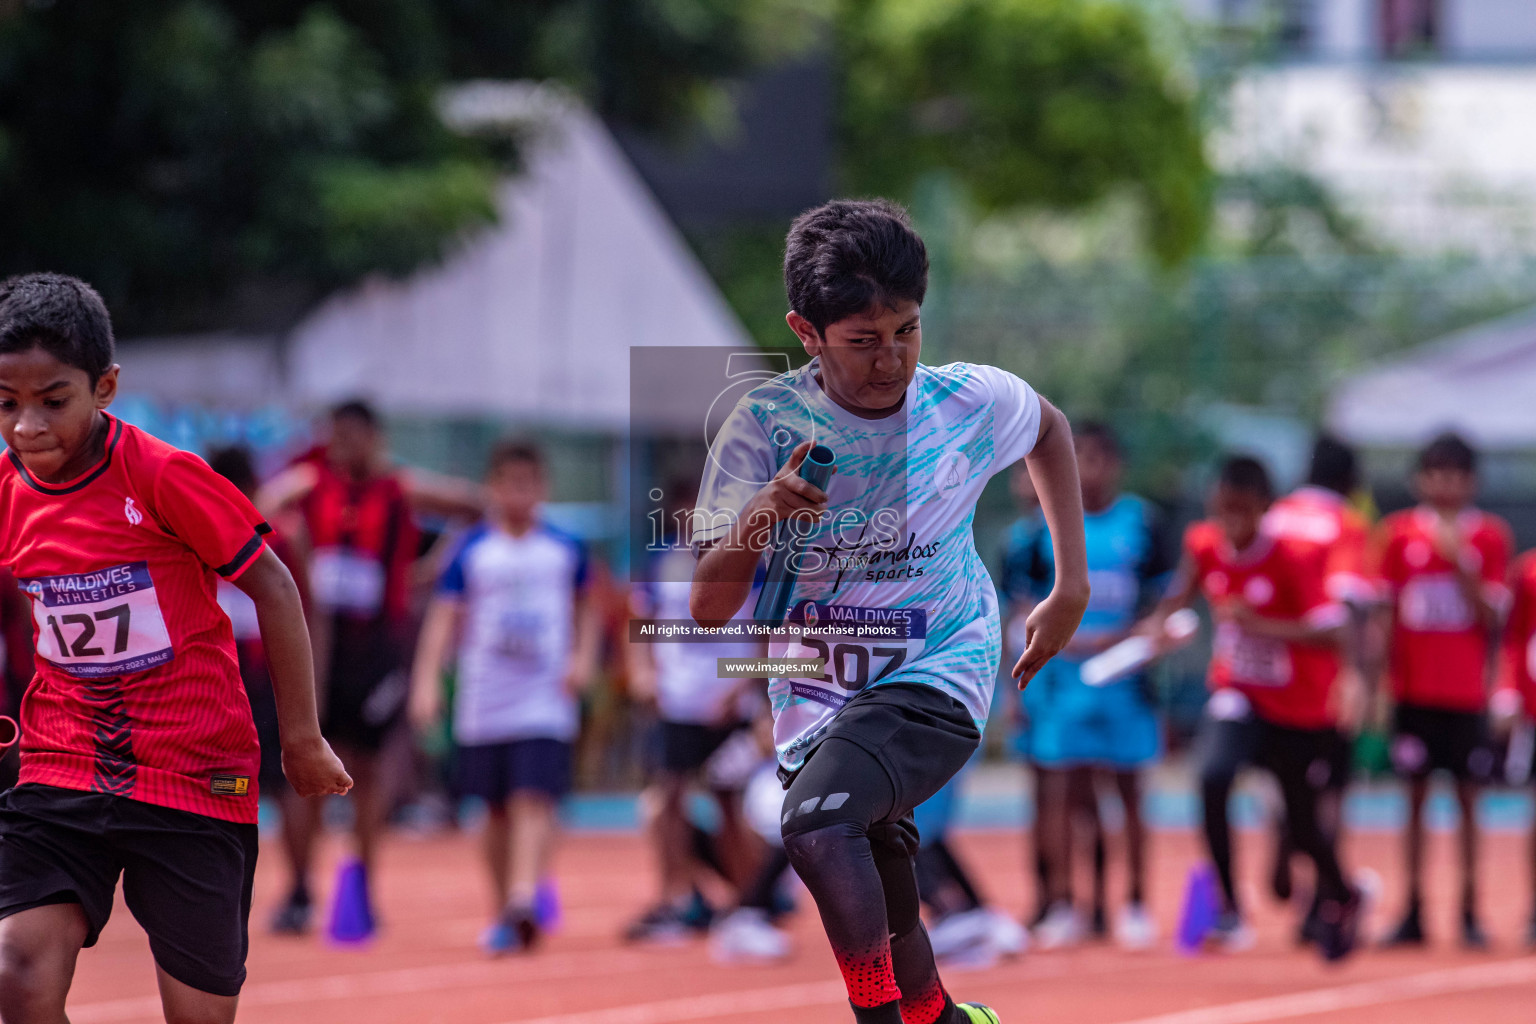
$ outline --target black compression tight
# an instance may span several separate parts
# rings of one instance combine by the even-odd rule
[[[921,923],[918,887],[914,867],[917,833],[909,814],[897,815],[896,793],[881,763],[856,743],[831,737],[822,743],[786,793],[782,831],[787,856],[816,902],[859,1024],[947,1024],[954,1007],[940,981],[928,937]]]

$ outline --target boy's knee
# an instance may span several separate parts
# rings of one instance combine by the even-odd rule
[[[8,1019],[26,1020],[21,1011],[53,996],[61,996],[68,986],[70,975],[70,953],[64,943],[32,933],[24,936],[0,930],[0,1014]]]
[[[781,832],[786,856],[803,880],[815,872],[819,866],[828,862],[828,852],[862,840],[866,843],[865,829],[857,823],[847,820],[831,820],[809,828],[794,828],[792,822],[784,825]],[[839,859],[835,863],[844,863]]]
[[[802,865],[811,862],[816,848],[828,842],[835,841],[834,837],[828,833],[828,829],[816,829],[791,831],[786,824],[780,831],[785,853],[797,872],[802,873]]]

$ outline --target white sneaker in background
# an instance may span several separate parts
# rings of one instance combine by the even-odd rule
[[[990,924],[990,942],[1005,956],[1014,956],[1024,953],[1028,948],[1030,939],[1028,930],[1019,922],[1000,911],[993,909],[986,909]]]
[[[788,958],[793,951],[790,937],[771,923],[763,910],[755,908],[740,908],[724,918],[712,928],[709,941],[711,957],[718,963],[774,962]]]
[[[986,970],[996,966],[1002,958],[1000,951],[993,945],[989,938],[983,937],[980,941],[942,957],[935,956],[936,963],[946,972]]]
[[[1058,902],[1051,907],[1046,916],[1034,930],[1033,940],[1040,950],[1051,950],[1065,948],[1078,944],[1083,940],[1085,929],[1083,918],[1073,906],[1064,902]]]
[[[987,941],[990,934],[991,922],[987,911],[983,907],[967,911],[951,913],[936,921],[928,929],[929,940],[936,959],[945,960],[957,956]]]
[[[1239,914],[1227,910],[1220,915],[1217,922],[1208,935],[1207,944],[1213,949],[1227,953],[1238,953],[1245,952],[1253,948],[1257,941],[1256,934]]]
[[[1144,951],[1150,949],[1156,944],[1158,937],[1158,926],[1143,904],[1131,903],[1121,908],[1116,917],[1114,928],[1114,939],[1121,948],[1132,951]]]

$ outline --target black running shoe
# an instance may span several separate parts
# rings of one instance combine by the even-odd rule
[[[1312,900],[1307,913],[1298,929],[1297,938],[1298,947],[1321,943],[1321,923],[1319,914],[1321,905],[1320,901]]]
[[[1419,907],[1415,904],[1408,911],[1396,929],[1381,942],[1382,948],[1397,948],[1422,947],[1427,940],[1422,925]]]
[[[688,902],[680,911],[680,917],[684,924],[698,934],[707,934],[716,915],[714,909],[702,894],[695,888]]]
[[[1282,903],[1289,902],[1293,894],[1293,882],[1290,857],[1282,852],[1277,852],[1272,869],[1272,873],[1270,878],[1271,890],[1276,899]]]
[[[678,909],[670,906],[657,906],[646,912],[638,919],[627,927],[623,935],[624,941],[631,943],[677,944],[686,941],[693,933]]]
[[[1489,940],[1473,911],[1467,909],[1463,911],[1461,925],[1461,943],[1463,948],[1470,951],[1481,952],[1489,950]]]
[[[292,893],[284,904],[275,911],[270,926],[271,932],[276,935],[300,936],[308,933],[311,925],[312,905],[307,895],[300,893]]]
[[[1320,902],[1317,910],[1316,943],[1325,960],[1329,962],[1336,962],[1348,956],[1356,947],[1364,900],[1358,892],[1352,892],[1346,900],[1325,900]]]
[[[509,911],[508,919],[517,936],[522,950],[531,951],[539,940],[541,932],[533,909],[528,907],[516,907]]]

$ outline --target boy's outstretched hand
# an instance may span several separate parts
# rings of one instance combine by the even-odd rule
[[[1088,594],[1076,595],[1056,589],[1030,612],[1025,624],[1026,648],[1010,674],[1017,680],[1019,690],[1023,691],[1035,674],[1053,657],[1066,648],[1076,632],[1088,603]]]
[[[340,760],[324,738],[317,736],[312,740],[291,744],[283,744],[281,760],[284,774],[298,796],[345,795],[352,787],[353,781]]]

